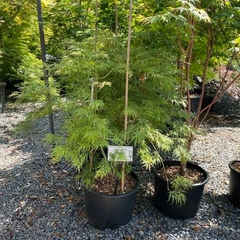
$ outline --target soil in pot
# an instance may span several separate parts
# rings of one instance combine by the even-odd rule
[[[240,174],[240,161],[234,161],[231,166],[232,166],[232,167],[234,170],[239,172]]]
[[[113,175],[109,175],[101,179],[96,179],[92,187],[92,190],[103,194],[110,195],[122,194],[121,188],[121,184],[120,179],[117,183],[117,186],[116,184],[116,180]],[[124,194],[125,193],[131,192],[134,189],[137,184],[137,180],[131,175],[127,175],[125,178],[124,190]]]
[[[229,163],[230,173],[229,190],[229,198],[231,203],[235,206],[240,209],[240,161],[233,161]]]
[[[204,186],[209,180],[209,176],[207,172],[195,163],[189,162],[187,164],[187,170],[186,177],[190,179],[193,183],[192,187],[186,191],[186,200],[185,204],[181,205],[172,202],[171,199],[169,202],[169,183],[179,171],[180,167],[180,161],[165,161],[164,163],[169,182],[167,182],[165,173],[163,171],[162,167],[159,167],[154,170],[155,180],[155,188],[154,203],[156,208],[163,214],[171,218],[176,219],[186,219],[194,217],[197,213],[199,207],[203,192]]]
[[[178,165],[174,165],[170,166],[166,166],[166,167],[164,172],[163,168],[156,170],[156,173],[163,178],[166,178],[166,176],[169,182],[170,182],[174,179],[176,175],[178,175],[180,170],[180,166]],[[204,177],[203,173],[198,171],[197,169],[191,168],[187,168],[185,178],[186,178],[193,182],[193,184],[200,183],[204,181]]]
[[[125,179],[126,193],[122,194],[113,195],[115,185],[113,185],[114,181],[112,181],[111,177],[106,178],[95,184],[93,189],[89,189],[85,187],[85,198],[87,218],[89,223],[96,228],[103,230],[107,228],[113,229],[128,223],[132,219],[137,191],[140,183],[138,175],[132,171],[132,174]],[[107,190],[106,184],[108,181],[111,186],[110,190]],[[116,188],[119,189],[119,186]]]

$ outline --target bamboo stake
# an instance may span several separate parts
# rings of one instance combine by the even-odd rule
[[[129,15],[128,31],[127,48],[127,52],[126,69],[126,77],[125,82],[126,80],[125,89],[125,118],[124,123],[125,137],[125,141],[127,140],[126,131],[127,131],[128,119],[128,115],[126,109],[127,111],[128,105],[128,96],[129,82],[130,68],[129,70],[130,60],[130,56],[131,38],[131,33],[132,15],[132,0],[130,0]]]
[[[130,56],[131,38],[131,30],[132,18],[133,0],[130,0],[128,26],[128,32],[127,47],[127,51],[126,70],[126,76],[125,83],[126,81],[125,88],[125,113],[124,124],[125,138],[125,142],[127,142],[127,135],[128,119],[128,115],[127,111],[128,105],[128,96],[129,82],[130,68],[129,70],[130,60]],[[122,170],[122,176],[121,187],[122,193],[124,190],[124,176],[125,172],[124,171],[125,164],[123,161]]]

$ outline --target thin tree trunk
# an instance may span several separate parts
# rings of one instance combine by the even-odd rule
[[[39,29],[40,41],[42,56],[43,69],[45,85],[48,89],[49,90],[49,86],[48,71],[46,68],[45,63],[46,65],[46,52],[45,41],[43,25],[42,10],[41,4],[41,0],[37,0],[37,7],[38,19]],[[53,135],[54,133],[54,129],[53,114],[52,109],[50,110],[48,114],[50,131]],[[50,100],[50,91],[47,92],[47,101]]]
[[[117,38],[118,32],[118,26],[119,28],[118,24],[119,26],[118,13],[118,4],[117,0],[115,0],[115,34]]]
[[[191,108],[190,91],[189,87],[190,83],[191,69],[192,60],[192,56],[194,47],[195,39],[195,31],[194,29],[190,29],[191,38],[187,49],[186,52],[186,64],[185,62],[186,68],[186,74],[187,92],[187,97],[188,109],[187,114],[188,112],[187,119],[187,124],[190,125],[191,125]],[[189,21],[190,24],[194,26],[195,26],[195,20],[192,18],[190,18]]]

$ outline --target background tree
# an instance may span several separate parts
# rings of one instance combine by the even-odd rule
[[[213,103],[220,99],[221,97],[231,84],[236,83],[239,79],[239,72],[230,77],[230,80],[226,81],[228,67],[224,76],[218,76],[218,68],[221,66],[235,65],[235,70],[239,71],[239,65],[237,57],[239,52],[239,48],[235,48],[239,38],[239,32],[235,20],[231,21],[234,17],[239,18],[239,13],[236,1],[216,1],[181,0],[177,1],[163,1],[156,14],[143,20],[151,23],[159,31],[164,27],[171,34],[166,34],[166,41],[170,42],[169,50],[170,54],[176,59],[176,70],[178,70],[176,76],[179,80],[179,91],[182,96],[187,97],[186,112],[186,122],[193,130],[197,129],[208,113]],[[195,115],[191,111],[191,107],[190,94],[196,84],[194,80],[194,76],[200,76],[202,79],[201,85],[202,89],[201,96],[201,101],[203,101],[205,85],[210,81],[215,80],[219,82],[219,87],[213,99],[212,103],[202,109],[200,105]],[[182,161],[182,175],[185,171],[186,162],[190,156],[180,149],[177,148],[176,152]],[[189,152],[193,138],[193,133],[187,134],[186,135],[186,142],[185,149]],[[224,23],[228,18],[232,19],[226,24]],[[205,115],[203,119],[201,114]],[[160,46],[167,46],[165,44]]]
[[[30,74],[34,74],[34,68],[39,65],[38,56],[39,58],[39,48],[38,29],[36,24],[37,19],[36,10],[36,4],[34,0],[27,1],[23,0],[17,1],[1,1],[0,6],[0,77],[1,81],[7,81],[11,77],[17,79],[22,79],[26,77]]]

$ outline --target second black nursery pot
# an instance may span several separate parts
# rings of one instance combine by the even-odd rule
[[[205,184],[209,181],[209,176],[206,171],[196,164],[192,162],[187,162],[187,168],[192,168],[196,169],[202,173],[204,177],[204,181],[200,183],[194,184],[186,193],[186,200],[185,204],[181,205],[168,201],[169,196],[168,191],[168,185],[166,180],[157,174],[156,170],[162,167],[161,166],[154,170],[155,180],[155,188],[154,203],[156,208],[163,214],[171,218],[176,219],[186,219],[194,217],[197,214],[202,196]],[[169,160],[171,161],[164,161],[164,166],[180,165],[180,161]]]

